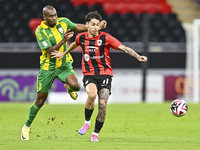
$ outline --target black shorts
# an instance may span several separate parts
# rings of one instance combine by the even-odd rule
[[[106,88],[110,91],[111,91],[111,87],[112,77],[109,75],[97,75],[93,76],[91,75],[88,75],[84,76],[83,80],[83,84],[86,89],[86,86],[90,83],[94,83],[96,86],[98,91],[102,89],[102,88]]]

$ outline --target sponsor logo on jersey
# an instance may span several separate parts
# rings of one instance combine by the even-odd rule
[[[98,47],[93,46],[89,46],[85,48],[87,49],[84,51],[94,52],[99,49],[98,48]]]
[[[100,55],[102,56],[93,56],[89,58],[94,59],[104,58],[104,55]]]
[[[88,54],[84,54],[84,57],[85,61],[89,61],[89,59],[99,59],[104,58],[104,55],[98,56],[91,56],[91,58]]]
[[[47,42],[45,41],[42,42],[42,43],[44,47],[48,46]]]

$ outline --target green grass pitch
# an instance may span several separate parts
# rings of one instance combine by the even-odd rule
[[[31,103],[0,103],[0,150],[148,150],[200,150],[200,108],[199,104],[188,104],[188,111],[186,115],[182,117],[176,117],[171,114],[169,108],[170,103],[156,104],[108,104],[106,120],[99,136],[99,142],[90,142],[90,136],[94,129],[95,119],[97,112],[97,105],[91,119],[92,122],[91,127],[85,135],[79,135],[77,131],[83,125],[84,119],[84,105],[51,105],[46,103],[40,111],[34,121],[31,128],[30,139],[29,141],[23,141],[20,139],[21,129],[27,116]]]

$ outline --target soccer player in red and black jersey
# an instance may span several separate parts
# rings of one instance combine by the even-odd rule
[[[94,131],[91,136],[91,141],[98,141],[98,136],[100,131],[103,126],[105,120],[106,114],[106,108],[108,99],[111,92],[111,85],[113,74],[109,55],[111,46],[114,50],[119,50],[125,52],[131,56],[136,58],[140,61],[147,62],[147,56],[141,56],[132,49],[123,45],[121,42],[107,33],[99,31],[99,23],[101,22],[102,18],[96,11],[95,12],[91,12],[86,15],[85,19],[88,30],[87,32],[80,33],[77,35],[75,40],[63,54],[55,50],[52,54],[52,58],[59,57],[58,61],[62,59],[67,53],[75,49],[77,46],[81,46],[82,50],[82,71],[84,76],[83,81],[84,86],[86,91],[88,95],[85,106],[85,121],[83,126],[79,129],[79,133],[82,135],[86,133],[86,132],[90,127],[90,119],[94,109],[96,96],[98,95],[98,108],[99,110],[96,119],[95,127]]]

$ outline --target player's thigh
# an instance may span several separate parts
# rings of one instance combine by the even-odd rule
[[[57,79],[61,81],[62,83],[66,83],[66,80],[69,75],[76,75],[76,74],[73,69],[72,66],[69,66],[69,67],[62,69],[64,68],[60,68],[59,71],[59,73],[57,77]],[[74,78],[75,80],[78,78]]]
[[[107,88],[103,88],[101,89],[100,89],[98,94],[99,98],[99,103],[105,103],[106,102],[107,103],[110,93],[110,90]]]
[[[96,78],[93,76],[84,76],[83,80],[83,84],[88,95],[92,95],[96,97],[98,90],[97,88],[98,84]]]
[[[56,75],[54,71],[39,70],[41,71],[40,72],[38,76],[37,77],[37,92],[44,93],[48,93],[55,79]]]
[[[97,93],[98,89],[97,91],[97,86],[93,83],[89,83],[86,87],[85,89],[87,93],[88,94],[92,95],[96,97]]]

